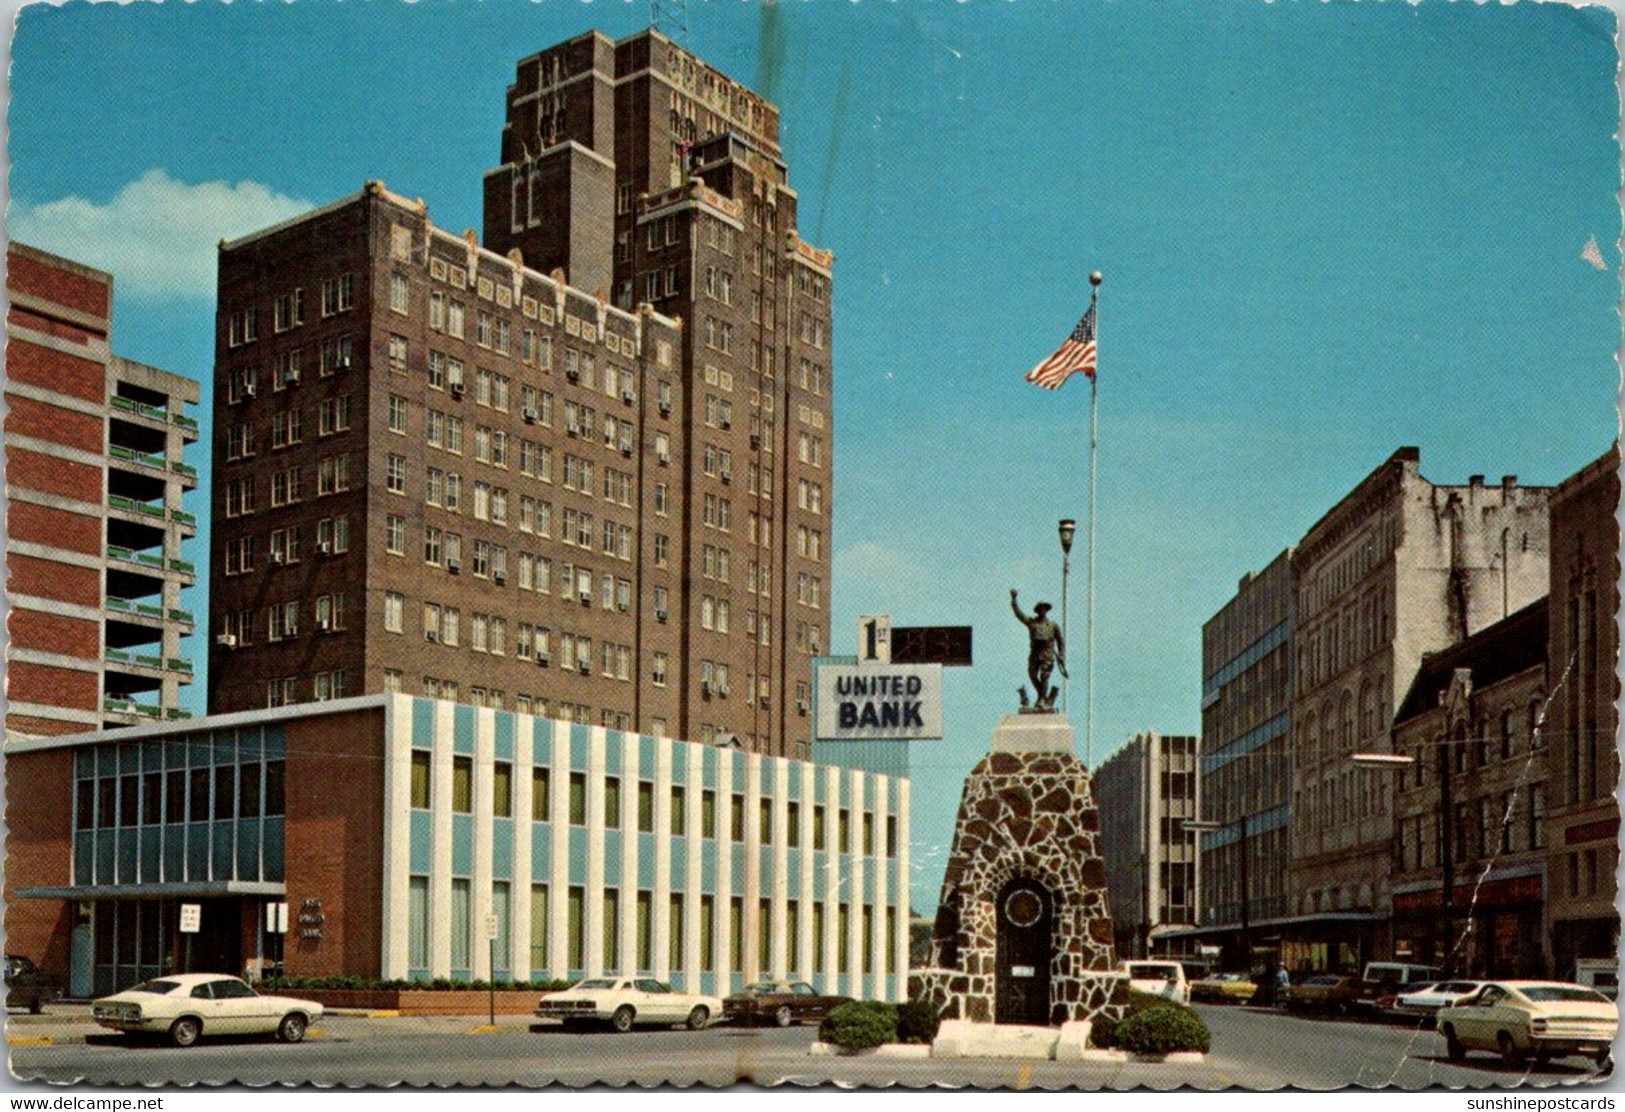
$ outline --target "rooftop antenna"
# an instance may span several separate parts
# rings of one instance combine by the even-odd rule
[[[689,26],[687,5],[686,0],[649,0],[651,26],[682,47],[687,48],[689,36]]]

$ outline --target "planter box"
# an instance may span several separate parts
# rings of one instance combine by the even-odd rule
[[[339,990],[333,989],[277,989],[277,994],[316,1001],[329,1008],[398,1011],[402,1016],[453,1015],[483,1016],[487,1014],[491,999],[489,990],[469,989],[437,990],[417,989]],[[533,1013],[542,994],[539,990],[497,990],[494,994],[497,1015],[527,1015]]]

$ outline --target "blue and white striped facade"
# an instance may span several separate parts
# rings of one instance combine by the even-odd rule
[[[858,998],[904,1000],[908,970],[909,780],[883,775],[405,695],[385,699],[382,939],[381,974],[384,978],[569,979],[606,973],[641,973],[687,989],[723,995],[760,976],[788,977]],[[496,787],[505,772],[512,804],[499,806]],[[497,951],[486,943],[488,916],[497,916]],[[743,807],[741,838],[734,841],[736,805]],[[605,814],[618,785],[618,815]],[[536,784],[549,794],[543,805],[532,797]]]

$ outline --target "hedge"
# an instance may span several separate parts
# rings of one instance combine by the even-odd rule
[[[458,991],[491,989],[548,992],[568,988],[573,982],[561,980],[499,981],[494,984],[483,980],[458,981],[442,978],[424,981],[415,981],[399,979],[385,980],[356,976],[333,976],[314,977],[269,977],[258,982],[257,987],[265,991],[329,990],[376,991]]]
[[[1122,1045],[1118,1040],[1118,1032],[1128,1020],[1141,1013],[1158,1008],[1167,1008],[1187,1013],[1206,1029],[1200,1018],[1188,1007],[1160,996],[1130,989],[1126,1009],[1121,1019],[1115,1021],[1103,1015],[1094,1017],[1090,1040],[1093,1045],[1100,1048],[1116,1048]]]
[[[1164,1054],[1183,1051],[1208,1052],[1212,1038],[1204,1022],[1191,1010],[1173,1005],[1147,1009],[1126,1019],[1116,1028],[1115,1039],[1122,1049],[1139,1054]]]
[[[839,1006],[830,1012],[819,1025],[819,1039],[848,1051],[868,1049],[898,1040],[898,1018],[896,1006],[872,1001],[858,1002],[854,1001]]]

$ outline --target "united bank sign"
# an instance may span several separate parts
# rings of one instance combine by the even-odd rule
[[[940,739],[943,734],[942,695],[942,664],[869,663],[852,665],[820,664],[817,668],[817,712],[816,733],[818,740],[905,740]]]

